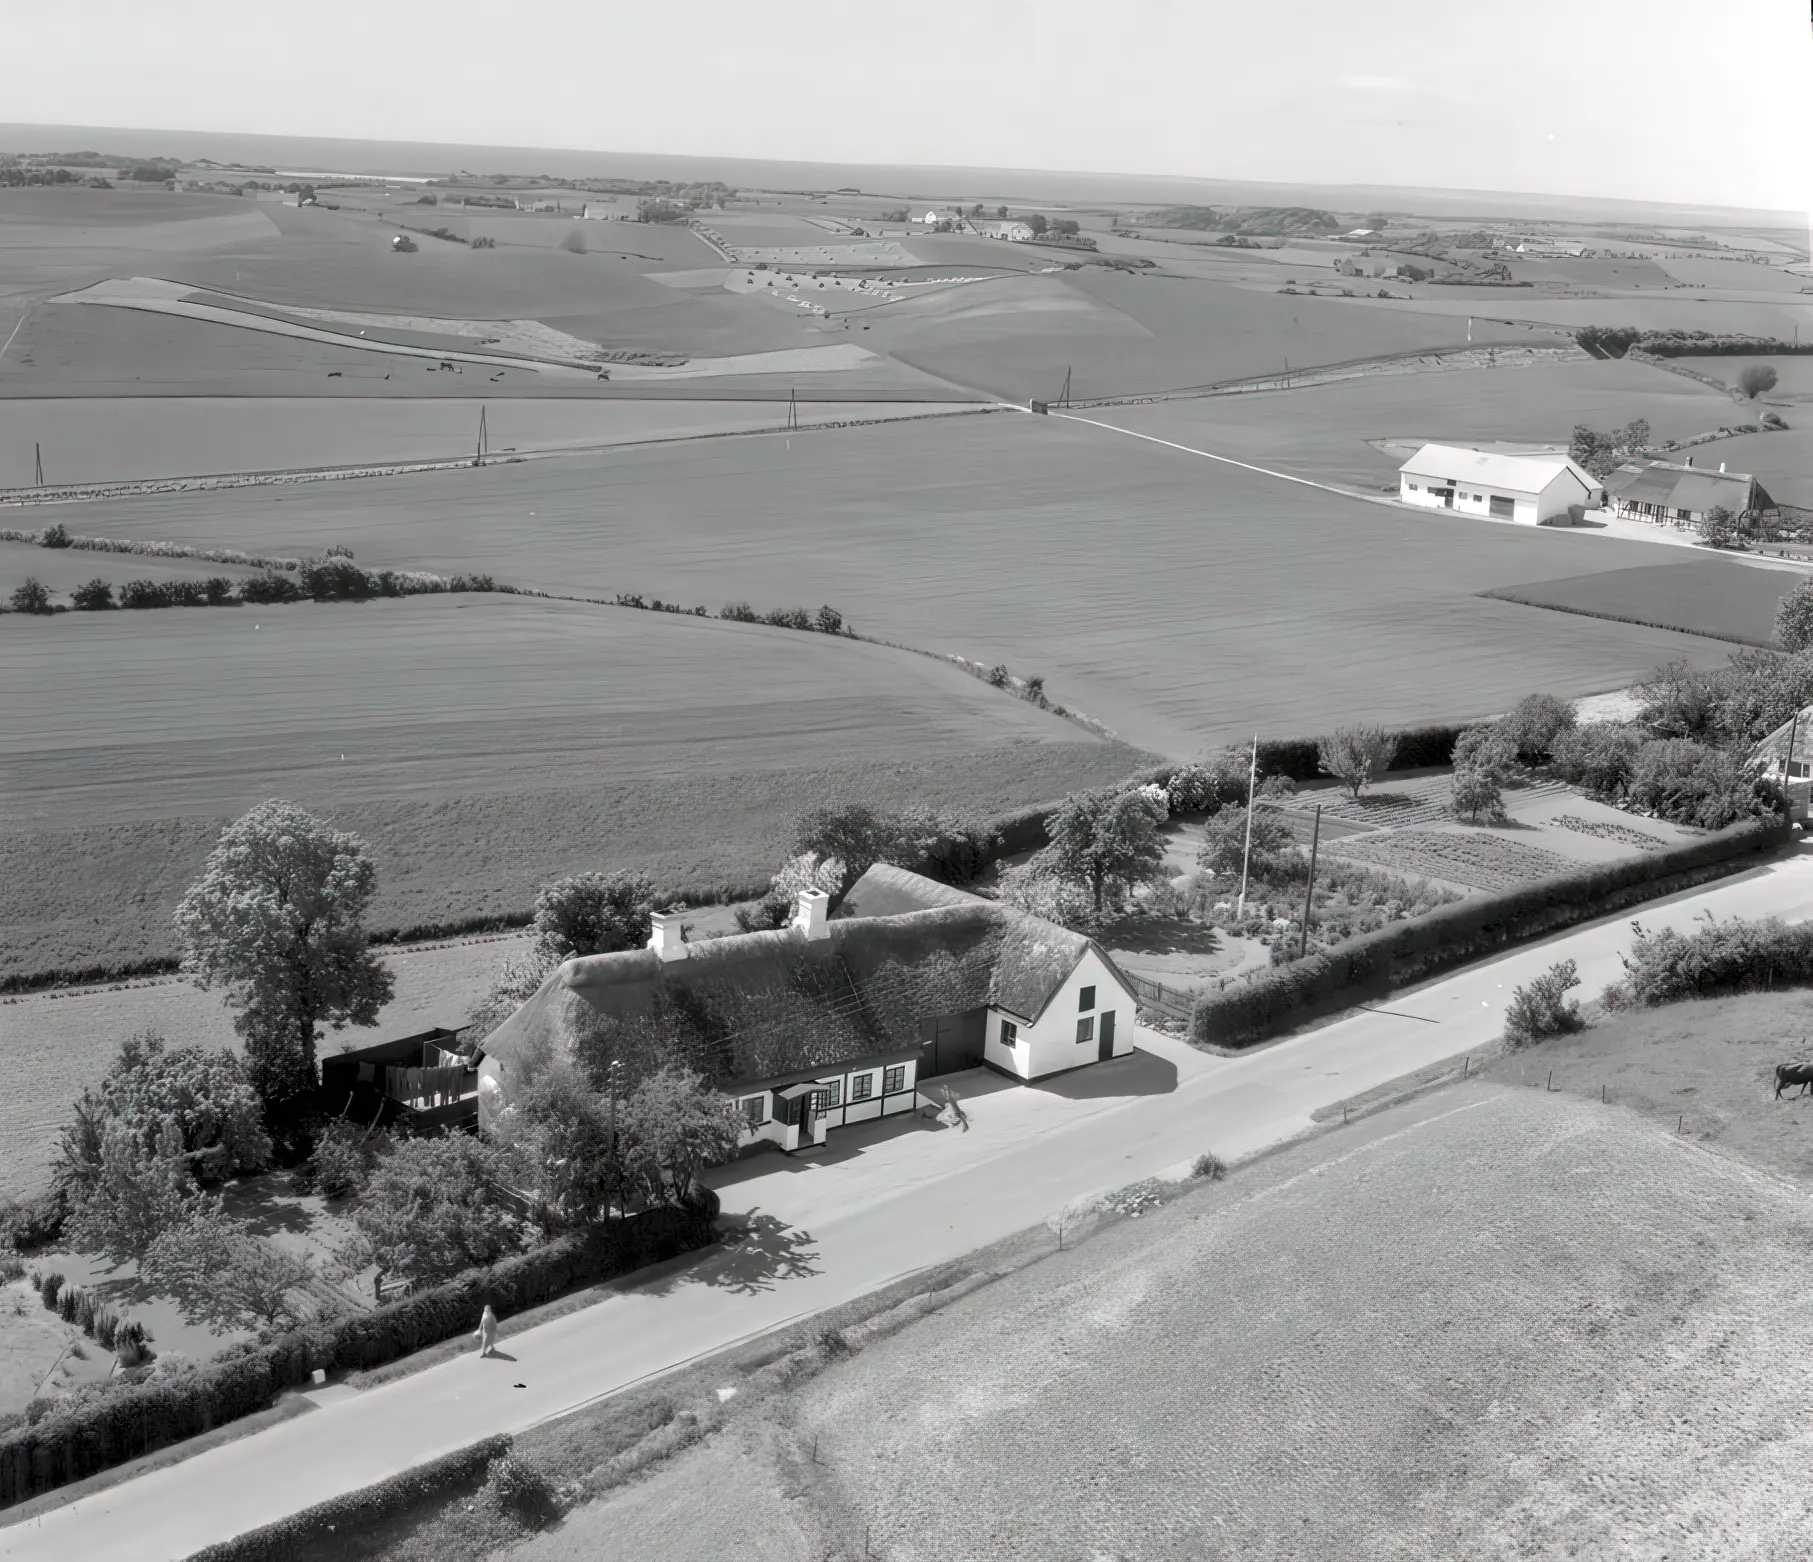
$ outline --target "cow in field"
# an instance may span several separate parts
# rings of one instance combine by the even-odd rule
[[[1802,1095],[1813,1093],[1813,1063],[1779,1064],[1775,1070],[1775,1098],[1780,1099],[1785,1088],[1796,1085],[1801,1086]]]

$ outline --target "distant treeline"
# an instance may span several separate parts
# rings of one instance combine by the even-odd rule
[[[1623,358],[1632,347],[1659,357],[1706,356],[1757,356],[1813,353],[1813,342],[1790,342],[1775,338],[1691,330],[1644,331],[1634,328],[1587,326],[1576,330],[1575,338],[1579,345],[1599,358]]]
[[[1239,207],[1179,206],[1148,212],[1141,220],[1143,225],[1228,233],[1243,236],[1282,236],[1332,233],[1340,227],[1339,221],[1333,213],[1319,209],[1299,207]]]

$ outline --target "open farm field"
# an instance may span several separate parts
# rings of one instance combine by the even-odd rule
[[[1777,502],[1813,511],[1813,418],[1806,412],[1791,408],[1786,417],[1791,426],[1785,430],[1737,436],[1706,447],[1699,455],[1699,465],[1715,459],[1726,463],[1732,471],[1753,473]],[[1747,412],[1742,421],[1754,421],[1754,412]]]
[[[81,1092],[97,1085],[125,1039],[148,1028],[162,1034],[171,1045],[238,1048],[232,1017],[218,992],[204,992],[172,976],[109,989],[94,988],[0,998],[0,1054],[10,1069],[14,1085],[0,1098],[0,1197],[20,1197],[42,1188],[58,1136]],[[461,1025],[506,960],[528,948],[527,936],[512,935],[386,953],[385,962],[396,980],[395,994],[374,1028],[353,1027],[325,1034],[321,1055],[438,1027]]]
[[[1687,633],[1758,646],[1774,646],[1774,614],[1782,596],[1807,576],[1801,569],[1735,566],[1729,561],[1709,559],[1670,565],[1648,565],[1497,588],[1485,593],[1494,598],[1564,612],[1680,630]]]
[[[287,796],[366,836],[381,874],[373,927],[398,928],[526,911],[540,883],[583,868],[640,869],[670,889],[761,886],[785,853],[798,815],[834,797],[992,813],[1122,778],[1147,757],[1007,695],[934,658],[814,634],[580,604],[468,595],[370,603],[0,618],[7,677],[0,705],[0,975],[140,960],[173,952],[170,914],[224,822],[264,796]]]
[[[1801,1256],[1813,1230],[1806,1192],[1614,1106],[1493,1084],[1456,1087],[1289,1148],[997,1281],[819,1375],[767,1415],[756,1410],[655,1475],[571,1513],[560,1527],[501,1554],[512,1562],[561,1562],[624,1548],[653,1562],[690,1559],[698,1492],[742,1495],[750,1555],[804,1560],[837,1548],[897,1559],[1083,1557],[1276,1562],[1302,1558],[1787,1557],[1799,1552],[1813,1509],[1801,1471],[1812,1449],[1813,1389],[1783,1363],[1811,1347]]]
[[[874,325],[864,342],[941,377],[1015,399],[1056,398],[1069,368],[1073,400],[1147,394],[1314,365],[1466,345],[1465,322],[1407,311],[1384,301],[1282,295],[1272,289],[1173,274],[1125,272],[1092,266],[1051,276],[1001,278],[874,310],[862,317]],[[1475,322],[1474,344],[1553,344],[1559,337],[1521,325],[1500,326],[1483,319]]]
[[[771,392],[760,400],[586,398],[368,397],[68,397],[0,402],[0,489],[31,486],[40,452],[47,483],[60,484],[466,458],[475,454],[481,409],[485,417],[487,449],[492,457],[576,447],[628,444],[783,428],[788,415],[787,399]],[[974,402],[818,401],[802,398],[796,408],[801,425],[961,410]],[[15,529],[33,529],[41,511],[5,522]]]
[[[1310,735],[1359,716],[1401,726],[1494,713],[1535,688],[1574,696],[1627,685],[1674,656],[1723,661],[1726,648],[1681,634],[1533,610],[1477,595],[1498,585],[1679,559],[1679,549],[1541,529],[1484,524],[1318,492],[1069,420],[1006,414],[636,449],[491,468],[344,483],[99,501],[66,512],[93,534],[304,554],[344,544],[366,565],[486,572],[512,584],[605,595],[627,590],[692,604],[832,602],[862,633],[1047,677],[1050,697],[1105,722],[1134,746],[1180,755],[1252,734]]]
[[[1754,366],[1772,369],[1777,375],[1777,385],[1762,396],[1754,407],[1743,407],[1743,411],[1752,418],[1772,405],[1790,401],[1813,401],[1813,354],[1781,354],[1777,355],[1687,357],[1671,360],[1682,366],[1718,378],[1734,389],[1744,369]]]
[[[1433,442],[1472,444],[1499,441],[1565,447],[1577,422],[1605,430],[1645,417],[1659,439],[1685,439],[1733,421],[1733,403],[1713,389],[1641,363],[1581,358],[1568,361],[1374,375],[1282,391],[1186,398],[1149,404],[1082,409],[1082,416],[1300,475],[1377,492],[1398,490],[1397,471],[1403,457],[1388,451]]]

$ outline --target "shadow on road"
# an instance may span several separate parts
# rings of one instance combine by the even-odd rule
[[[1033,1082],[1027,1087],[1075,1101],[1172,1093],[1177,1088],[1178,1076],[1175,1064],[1166,1059],[1137,1049],[1130,1055]]]
[[[691,1277],[710,1285],[748,1295],[770,1289],[782,1281],[812,1277],[819,1273],[818,1254],[809,1233],[790,1227],[775,1217],[753,1211],[738,1226],[727,1222],[723,1242],[709,1261],[699,1266]]]

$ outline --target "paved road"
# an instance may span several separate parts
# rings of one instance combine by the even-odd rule
[[[0,1558],[96,1562],[174,1562],[195,1550],[497,1432],[516,1431],[809,1312],[823,1309],[1037,1223],[1072,1198],[1179,1168],[1207,1149],[1231,1160],[1303,1131],[1316,1109],[1494,1040],[1510,990],[1559,958],[1575,958],[1589,994],[1617,975],[1630,919],[1625,915],[1573,931],[1395,998],[1387,1005],[1238,1059],[1212,1058],[1149,1032],[1138,1032],[1139,1054],[1039,1088],[1015,1088],[979,1074],[969,1080],[971,1132],[880,1125],[845,1131],[822,1161],[748,1161],[719,1174],[726,1210],[753,1215],[753,1239],[706,1255],[680,1275],[511,1337],[504,1360],[462,1358],[321,1408],[0,1532]],[[1813,845],[1703,892],[1643,907],[1644,924],[1687,926],[1700,914],[1813,916]]]

